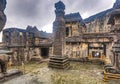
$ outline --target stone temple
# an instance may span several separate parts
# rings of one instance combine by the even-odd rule
[[[15,60],[20,61],[28,61],[33,59],[40,58],[40,59],[48,57],[48,58],[54,55],[56,55],[67,56],[69,60],[70,60],[86,61],[90,55],[94,58],[99,58],[102,56],[104,56],[109,59],[112,64],[119,69],[120,69],[120,37],[119,39],[120,33],[120,6],[120,0],[116,0],[116,1],[111,9],[106,10],[94,15],[89,17],[83,20],[79,12],[75,13],[65,14],[65,8],[67,9],[62,1],[57,2],[55,5],[56,11],[55,9],[56,18],[54,22],[53,23],[53,33],[51,34],[44,32],[40,31],[35,27],[28,26],[25,31],[19,28],[14,28],[4,29],[3,32],[3,38],[4,48],[6,48],[12,51],[13,51],[13,55],[11,57],[13,62],[13,64]]]

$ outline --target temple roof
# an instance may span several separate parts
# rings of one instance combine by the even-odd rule
[[[49,33],[42,31],[38,31],[40,32],[36,32],[35,37],[42,38],[49,38],[51,35],[51,33]]]
[[[120,15],[120,9],[114,9],[109,13],[110,15],[110,17],[108,21],[108,24],[110,24],[114,25],[115,24],[114,17]]]
[[[112,11],[112,7],[111,9],[106,10],[97,14],[91,16],[85,19],[84,20],[85,23],[88,23],[95,20],[96,19],[98,19],[104,17],[106,15],[108,15],[106,14]]]
[[[78,11],[77,13],[73,13],[67,14],[65,16],[65,21],[68,22],[72,22],[77,21],[81,23],[81,25],[85,26],[85,23],[82,18],[80,14],[79,13]]]
[[[33,26],[27,26],[26,30],[29,32],[34,33],[38,32],[39,31],[36,26],[32,27]]]
[[[4,29],[3,32],[11,32],[15,31],[26,32],[26,30],[19,28],[6,28],[8,29]]]
[[[68,21],[83,21],[83,20],[80,14],[79,13],[78,11],[77,13],[73,13],[67,14],[65,16],[65,20]]]
[[[48,38],[52,35],[51,34],[43,31],[39,31],[36,27],[30,28],[32,27],[27,27],[26,31],[25,29],[17,28],[8,28],[3,30],[3,32],[9,32],[18,31],[24,33],[29,32],[33,33],[35,37],[42,38]]]

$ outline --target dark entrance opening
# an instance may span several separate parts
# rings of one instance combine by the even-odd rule
[[[106,56],[106,45],[102,43],[102,45],[98,46],[94,46],[90,44],[92,44],[94,43],[89,44],[91,43],[89,43],[88,46],[88,56],[90,53],[89,53],[91,49],[92,49],[96,50],[91,53],[94,58],[95,57],[100,57],[101,54],[102,56],[102,54]],[[99,52],[100,50],[101,52],[102,53]],[[96,52],[95,53],[95,51],[96,51]]]
[[[2,73],[6,73],[7,68],[6,63],[6,62],[0,59],[0,66],[1,70],[0,70]]]
[[[92,51],[92,56],[95,58],[100,58],[101,54],[101,53],[96,51]]]
[[[48,58],[49,52],[49,48],[41,48],[41,56],[44,58]]]
[[[66,31],[66,37],[70,36],[69,35],[69,28],[67,26]]]

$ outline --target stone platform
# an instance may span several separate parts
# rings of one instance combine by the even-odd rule
[[[12,78],[23,74],[20,70],[16,69],[12,69],[8,70],[6,74],[4,74],[0,73],[0,82],[2,82],[8,80]]]
[[[63,56],[65,57],[57,56],[53,56],[49,58],[51,59],[50,60],[48,66],[48,67],[60,69],[65,69],[69,68],[70,64],[68,58],[69,57]]]

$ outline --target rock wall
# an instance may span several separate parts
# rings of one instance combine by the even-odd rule
[[[85,32],[90,33],[99,33],[110,32],[110,28],[111,26],[107,24],[109,19],[109,16],[108,15],[104,15],[106,16],[95,19],[94,20],[89,22],[90,23],[86,23],[87,31]]]
[[[6,20],[6,15],[4,14],[4,10],[6,7],[6,0],[0,0],[0,30],[1,32],[4,26],[5,26]]]
[[[43,49],[39,47],[31,48],[26,48],[23,47],[19,48],[10,48],[11,51],[13,51],[13,55],[11,56],[12,60],[12,63],[19,63],[20,62],[21,64],[22,61],[25,62],[31,61],[32,59],[37,60],[41,60],[45,58],[45,57],[48,58],[49,58],[50,55],[51,57],[52,51],[52,47],[49,47],[48,56],[42,56],[41,53],[41,49]]]
[[[71,58],[78,59],[83,57],[83,58],[88,56],[87,53],[88,53],[87,49],[87,45],[83,43],[79,44],[81,43],[67,43],[66,46],[66,56],[67,54],[69,58]]]

